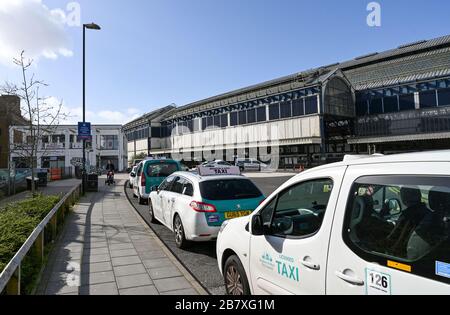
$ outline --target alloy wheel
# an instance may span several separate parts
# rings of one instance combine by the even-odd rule
[[[226,285],[228,293],[232,295],[244,295],[244,289],[241,277],[237,269],[234,265],[232,265],[227,269],[226,278]]]
[[[180,219],[177,217],[175,221],[175,239],[177,244],[181,244],[183,240],[184,234],[183,227]]]

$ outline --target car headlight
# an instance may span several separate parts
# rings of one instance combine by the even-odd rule
[[[228,219],[226,222],[225,220],[221,226],[219,234],[220,233],[222,233],[225,229],[227,225],[228,225],[230,221]]]

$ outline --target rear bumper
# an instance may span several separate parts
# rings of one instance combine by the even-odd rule
[[[193,213],[187,220],[185,228],[186,232],[186,238],[191,241],[198,242],[216,241],[218,234],[220,230],[220,226],[208,226],[206,217],[204,213]]]

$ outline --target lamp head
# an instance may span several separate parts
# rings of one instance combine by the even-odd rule
[[[88,29],[97,30],[101,30],[101,27],[98,25],[94,23],[89,23],[91,24],[84,24],[84,27]]]

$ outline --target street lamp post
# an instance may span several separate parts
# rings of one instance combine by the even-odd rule
[[[86,81],[85,74],[86,62],[85,39],[86,29],[97,30],[101,30],[100,26],[94,23],[89,23],[91,24],[83,24],[83,123],[87,122],[86,121],[86,96],[85,89],[86,89],[85,85]],[[86,156],[86,141],[87,140],[83,139],[83,157],[82,180],[82,187],[83,195],[86,191]]]

